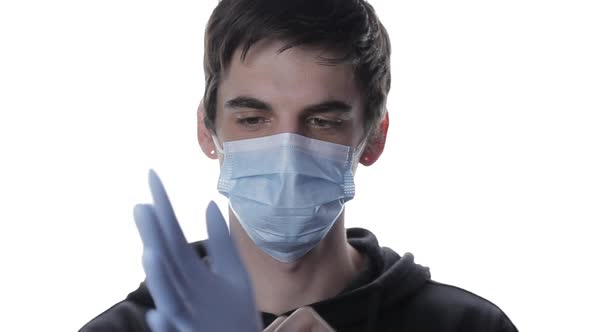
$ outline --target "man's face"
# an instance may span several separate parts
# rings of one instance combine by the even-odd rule
[[[242,62],[240,58],[241,49],[235,52],[229,68],[219,85],[217,99],[216,132],[220,142],[239,140],[283,133],[293,133],[320,140],[356,147],[364,139],[362,98],[354,78],[352,65],[343,64],[331,65],[322,64],[320,57],[334,57],[334,55],[313,47],[298,47],[289,49],[281,53],[276,53],[284,44],[278,41],[267,40],[256,43],[248,52],[246,59]]]

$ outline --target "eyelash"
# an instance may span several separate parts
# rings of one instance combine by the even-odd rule
[[[310,123],[314,120],[318,120],[315,122],[319,122],[329,126],[327,128],[323,126],[317,125],[317,123],[313,126],[320,129],[334,129],[341,126],[343,121],[341,120],[329,120],[317,117],[312,117],[305,122]]]
[[[269,121],[262,117],[244,117],[246,118],[241,118],[237,120],[237,123],[242,126],[246,128],[252,129],[260,125],[265,122]],[[248,123],[252,120],[260,120],[256,122],[258,123]]]

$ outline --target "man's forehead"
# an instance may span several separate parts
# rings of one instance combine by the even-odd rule
[[[320,64],[327,62],[323,59],[337,59],[342,58],[342,54],[339,52],[327,46],[315,43],[316,44],[302,44],[290,47],[290,42],[284,40],[272,38],[267,38],[258,41],[250,46],[244,59],[247,64],[248,56],[256,57],[266,53],[277,55],[284,53],[289,54],[289,53],[312,61],[316,61]],[[234,54],[235,57],[241,58],[244,50],[244,46],[238,48]]]
[[[241,56],[243,48],[237,48],[221,82],[221,88],[230,91],[242,94],[257,92],[263,93],[267,92],[271,95],[279,93],[300,93],[302,97],[315,95],[319,98],[345,99],[351,102],[360,95],[354,75],[354,69],[352,65],[344,63],[332,64],[327,64],[325,59],[335,58],[337,54],[319,46],[311,45],[302,45],[283,50],[285,42],[278,40],[265,39],[254,44],[248,51],[242,62]]]
[[[231,57],[229,63],[224,64],[223,69],[223,77],[226,78],[233,67],[247,67],[251,68],[261,63],[263,64],[278,58],[284,59],[286,61],[313,64],[320,66],[335,67],[345,71],[353,70],[353,65],[340,60],[343,59],[342,53],[323,45],[315,44],[304,44],[291,47],[287,47],[289,42],[278,39],[265,38],[260,40],[249,46],[246,51],[244,45],[237,47]]]

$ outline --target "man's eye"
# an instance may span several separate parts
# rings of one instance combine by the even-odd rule
[[[237,122],[241,125],[249,128],[259,126],[266,122],[266,119],[262,117],[247,117],[245,118],[239,118]]]
[[[315,117],[317,118],[311,118],[307,120],[308,124],[312,126],[320,129],[324,129],[335,128],[341,125],[343,121],[339,120],[330,120],[319,118]]]

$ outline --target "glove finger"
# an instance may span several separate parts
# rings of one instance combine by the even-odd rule
[[[152,332],[180,332],[163,314],[156,310],[152,309],[146,312],[146,320]]]
[[[144,246],[144,251],[150,251],[158,253],[166,262],[169,262],[168,267],[171,277],[181,290],[185,292],[190,285],[184,276],[182,270],[184,267],[176,264],[172,253],[167,245],[156,216],[152,206],[145,204],[137,204],[134,209],[134,216],[135,222]]]
[[[183,297],[182,289],[180,289],[174,279],[170,276],[170,272],[165,260],[156,252],[148,249],[144,251],[142,259],[143,266],[146,276],[146,283],[157,309],[171,319],[175,319],[188,315],[189,309]]]
[[[249,283],[247,273],[226,225],[224,218],[215,202],[211,201],[208,206],[206,212],[206,216],[208,236],[207,247],[210,256],[212,269],[216,274],[226,279],[239,284]]]
[[[140,235],[144,248],[149,248],[162,253],[168,253],[168,250],[165,245],[165,239],[164,239],[152,208],[147,204],[137,204],[133,211],[135,223]]]
[[[174,261],[180,268],[185,282],[190,283],[197,275],[202,279],[210,274],[206,266],[196,254],[187,242],[185,237],[179,225],[168,196],[160,179],[154,171],[150,169],[149,174],[149,182],[150,188],[154,202],[153,207],[163,234]]]

